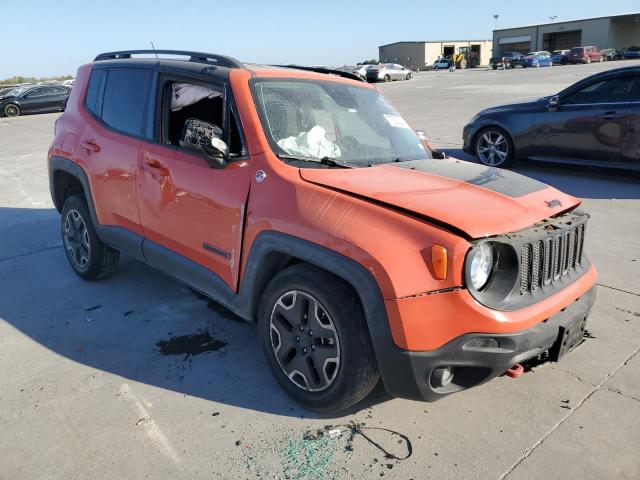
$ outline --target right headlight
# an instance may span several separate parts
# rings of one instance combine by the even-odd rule
[[[474,248],[476,249],[471,252],[469,274],[469,279],[474,289],[479,290],[483,288],[489,280],[493,267],[493,249],[490,243],[484,243]]]

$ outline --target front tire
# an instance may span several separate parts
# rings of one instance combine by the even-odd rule
[[[15,117],[20,116],[21,112],[21,110],[19,106],[11,103],[4,106],[3,112],[6,117]]]
[[[73,270],[81,277],[87,280],[96,280],[107,277],[116,269],[119,258],[119,252],[101,241],[96,232],[84,197],[77,195],[72,195],[66,199],[62,210],[61,223],[61,233],[66,256]]]
[[[391,79],[389,75],[385,75],[384,78],[384,82],[390,82],[391,80]]]
[[[480,162],[487,166],[505,168],[510,166],[514,163],[515,157],[515,153],[513,143],[510,136],[504,129],[497,127],[487,127],[476,134],[474,149],[476,156]]]
[[[360,401],[370,393],[379,379],[375,358],[362,308],[357,295],[350,286],[337,277],[314,266],[299,263],[278,273],[265,290],[261,301],[258,322],[259,336],[264,354],[273,373],[283,389],[306,408],[317,411],[340,411]]]

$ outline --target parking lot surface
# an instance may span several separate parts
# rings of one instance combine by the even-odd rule
[[[123,258],[117,272],[106,280],[88,284],[77,277],[68,265],[60,243],[59,214],[53,207],[48,190],[46,155],[57,113],[0,119],[0,471],[1,479],[140,478],[278,478],[307,479],[367,478],[566,479],[640,478],[640,176],[627,173],[520,162],[514,169],[584,199],[584,207],[591,215],[585,249],[598,269],[598,299],[588,323],[589,338],[559,363],[540,365],[519,379],[502,378],[431,404],[391,398],[378,386],[363,403],[340,415],[318,415],[300,408],[281,391],[262,358],[254,326],[242,322],[222,308],[194,297],[186,287],[132,259]],[[425,72],[410,80],[380,86],[414,127],[425,130],[436,146],[460,158],[471,159],[460,151],[462,125],[479,110],[500,103],[551,94],[598,70],[637,63],[628,61],[609,64],[508,71]],[[205,353],[189,354],[195,342]],[[339,428],[335,437],[326,433]]]

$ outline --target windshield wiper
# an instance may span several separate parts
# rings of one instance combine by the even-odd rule
[[[277,157],[282,160],[292,160],[297,161],[317,163],[333,167],[344,168],[356,168],[351,165],[345,163],[339,162],[332,158],[327,156],[323,157],[319,159],[310,157],[301,156],[286,154],[276,154]]]

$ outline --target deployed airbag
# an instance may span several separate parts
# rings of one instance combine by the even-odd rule
[[[338,146],[326,138],[326,132],[323,127],[316,125],[307,132],[302,132],[296,136],[288,137],[277,142],[278,146],[288,154],[321,159],[325,157],[333,158],[337,158],[341,156],[341,152]]]
[[[185,83],[175,83],[172,85],[171,104],[171,111],[177,111],[185,107],[192,105],[205,98],[209,98],[211,99],[222,95],[222,92],[214,90],[210,88],[202,86]]]

